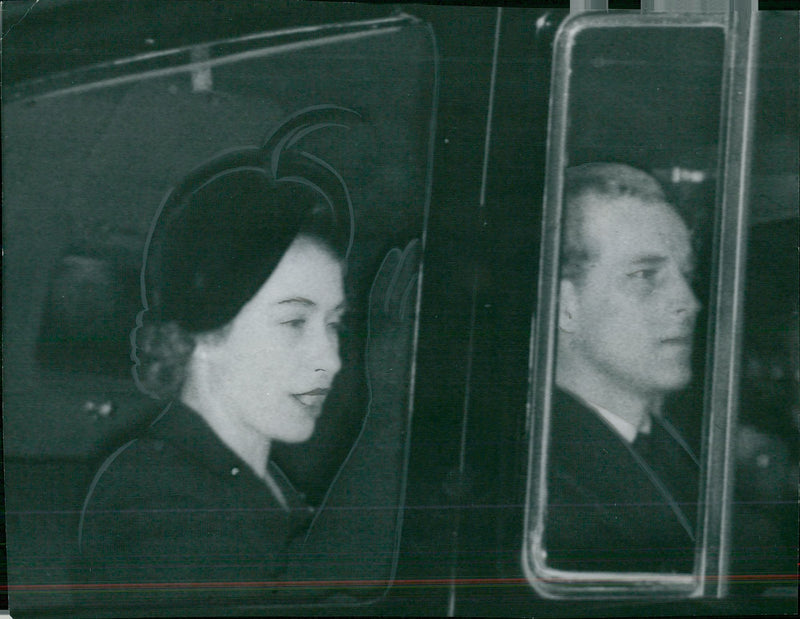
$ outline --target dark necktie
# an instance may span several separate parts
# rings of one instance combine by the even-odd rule
[[[692,457],[669,432],[662,427],[661,423],[654,419],[649,434],[639,434],[633,444],[633,448],[643,459],[687,517],[693,529],[695,525],[695,517],[698,488],[698,469]]]

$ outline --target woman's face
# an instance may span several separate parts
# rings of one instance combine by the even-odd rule
[[[323,245],[309,237],[299,236],[288,249],[272,274],[255,295],[239,312],[221,336],[207,339],[202,345],[207,362],[210,393],[225,415],[245,433],[254,432],[268,440],[277,440],[292,443],[305,441],[311,436],[334,378],[340,369],[338,331],[345,305],[342,263]]]

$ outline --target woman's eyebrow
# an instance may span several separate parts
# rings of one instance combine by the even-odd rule
[[[302,297],[294,297],[283,300],[277,302],[277,305],[296,304],[305,307],[314,307],[318,304],[306,298]],[[348,305],[347,301],[343,301],[330,311],[337,312],[344,312],[348,310]]]
[[[307,307],[315,306],[316,303],[306,298],[302,297],[294,297],[284,300],[278,301],[277,305],[292,304],[298,304]]]

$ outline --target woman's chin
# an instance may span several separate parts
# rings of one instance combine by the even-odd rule
[[[316,424],[313,422],[291,429],[287,429],[278,436],[273,439],[288,444],[296,444],[305,442],[310,439],[314,432]]]

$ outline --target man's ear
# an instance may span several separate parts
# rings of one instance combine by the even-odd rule
[[[578,303],[577,290],[574,283],[567,279],[560,280],[559,293],[558,327],[560,331],[570,333],[574,331],[577,323]]]

